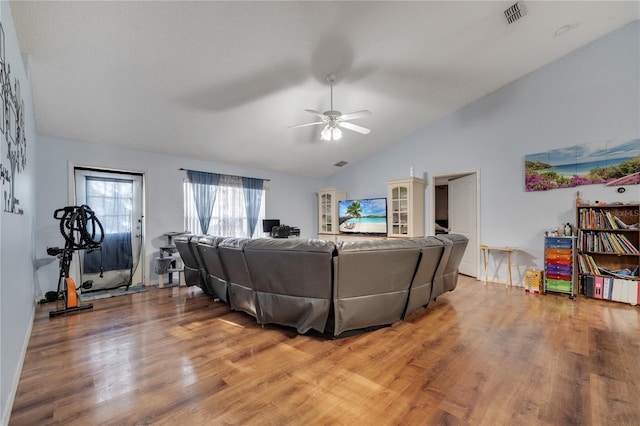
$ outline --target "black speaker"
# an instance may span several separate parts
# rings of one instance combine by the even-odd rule
[[[274,226],[271,231],[271,237],[276,238],[288,238],[290,234],[290,227],[285,225],[280,225],[282,226]]]

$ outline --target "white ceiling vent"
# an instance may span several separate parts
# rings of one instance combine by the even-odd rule
[[[347,163],[348,165],[348,162],[343,160],[341,161],[340,161],[334,164],[334,166],[338,167],[342,167],[346,165]]]
[[[526,15],[526,11],[523,6],[521,2],[517,2],[503,12],[505,16],[509,25],[520,19]]]

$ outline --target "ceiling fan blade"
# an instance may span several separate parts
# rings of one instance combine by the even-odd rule
[[[296,128],[310,126],[322,124],[326,124],[325,123],[324,121],[320,121],[316,122],[308,123],[304,124],[288,126],[287,128]]]
[[[338,126],[357,132],[363,134],[369,134],[371,130],[367,128],[353,124],[354,123],[344,122],[340,121],[339,123],[338,121]]]
[[[305,111],[317,116],[320,118],[324,119],[323,120],[327,118],[326,115],[318,111],[310,109],[305,109]]]
[[[341,120],[350,120],[363,117],[368,116],[372,114],[370,111],[366,110],[360,110],[362,111],[358,111],[341,115],[339,118]]]

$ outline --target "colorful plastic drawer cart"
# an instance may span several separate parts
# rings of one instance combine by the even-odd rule
[[[573,298],[574,280],[574,273],[573,264],[575,240],[573,237],[545,237],[545,265],[544,292],[556,292],[569,294],[569,298]]]

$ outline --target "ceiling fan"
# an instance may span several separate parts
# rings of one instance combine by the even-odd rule
[[[310,109],[304,110],[310,113],[321,119],[320,121],[297,125],[288,126],[288,128],[296,128],[324,124],[325,126],[321,132],[321,139],[327,141],[335,141],[341,139],[342,135],[341,128],[350,130],[367,135],[372,130],[349,122],[349,120],[355,119],[371,115],[371,111],[363,110],[345,114],[333,109],[333,84],[336,76],[332,74],[327,76],[327,80],[330,84],[331,90],[331,101],[330,110],[322,113],[318,111]]]

